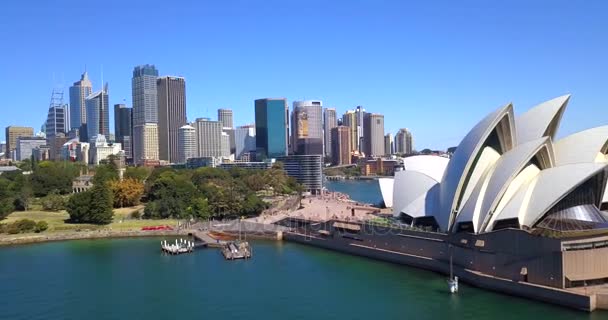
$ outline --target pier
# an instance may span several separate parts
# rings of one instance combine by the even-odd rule
[[[186,253],[190,253],[194,251],[195,245],[194,241],[192,241],[185,239],[176,239],[174,243],[169,243],[165,240],[161,241],[161,251],[169,254],[176,255]]]
[[[226,260],[244,259],[248,259],[252,257],[251,248],[247,241],[236,241],[234,242],[230,242],[226,244],[222,247],[221,251],[224,256]]]

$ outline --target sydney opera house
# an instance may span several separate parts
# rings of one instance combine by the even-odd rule
[[[396,173],[394,179],[379,179],[380,187],[386,206],[392,208],[396,223],[386,226],[344,221],[330,221],[314,226],[305,226],[285,237],[322,247],[418,267],[448,274],[451,260],[454,273],[466,282],[481,287],[585,310],[608,309],[608,215],[605,211],[608,201],[607,183],[608,175],[608,126],[593,128],[557,139],[556,135],[570,96],[566,95],[541,103],[516,117],[511,103],[500,107],[477,123],[461,141],[451,158],[432,156],[415,156],[404,159],[404,170]]]
[[[471,232],[477,234],[508,228],[516,228],[538,233],[554,235],[576,233],[608,227],[606,214],[600,210],[608,201],[606,189],[608,158],[608,126],[594,128],[555,140],[561,119],[569,99],[569,94],[543,103],[515,118],[511,104],[505,105],[484,118],[463,139],[451,159],[432,156],[416,156],[404,159],[405,171],[398,172],[394,179],[382,179],[380,183],[385,203],[394,209],[394,215],[404,219],[415,225],[429,225],[443,232]]]

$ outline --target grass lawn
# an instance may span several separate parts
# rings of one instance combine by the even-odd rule
[[[87,224],[75,224],[66,222],[69,217],[66,211],[56,212],[50,212],[35,210],[20,212],[15,212],[11,214],[4,220],[0,221],[0,223],[11,223],[20,219],[28,219],[36,221],[46,221],[50,228],[45,232],[61,232],[83,230],[87,230],[108,229],[125,231],[130,230],[139,230],[143,227],[148,226],[169,225],[167,226],[175,227],[178,221],[173,219],[156,220],[131,219],[130,214],[135,210],[144,208],[141,206],[135,207],[114,209],[114,220],[111,224],[102,226]]]

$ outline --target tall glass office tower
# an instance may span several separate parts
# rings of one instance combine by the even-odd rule
[[[274,158],[287,155],[288,145],[288,108],[286,99],[282,98],[267,98],[255,100],[256,143],[256,156],[261,159],[268,158]]]

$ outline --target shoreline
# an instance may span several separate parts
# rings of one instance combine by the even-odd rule
[[[136,230],[120,231],[99,230],[95,231],[81,231],[64,233],[34,234],[22,234],[11,236],[0,236],[0,247],[29,244],[34,244],[50,242],[68,241],[73,240],[102,239],[125,238],[144,237],[173,236],[182,236],[188,234],[187,230],[157,231],[148,231]]]

